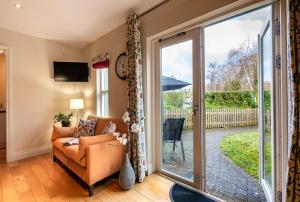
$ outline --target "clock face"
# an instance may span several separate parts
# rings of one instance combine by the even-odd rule
[[[126,54],[124,53],[122,53],[118,58],[116,62],[116,72],[119,78],[123,80],[125,80],[127,75],[126,62]]]

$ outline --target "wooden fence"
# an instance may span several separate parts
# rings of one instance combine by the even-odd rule
[[[254,109],[250,108],[248,109],[206,109],[206,128],[218,128],[235,127],[254,126],[258,125],[258,109]],[[165,109],[164,112],[164,119],[169,118],[185,118],[184,127],[184,129],[192,129],[193,127],[192,121],[193,113],[192,109]]]

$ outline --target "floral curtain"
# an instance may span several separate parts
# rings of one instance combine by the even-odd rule
[[[128,34],[127,35],[128,39],[126,44],[127,50],[126,52],[127,56],[127,63],[128,73],[127,77],[128,99],[128,110],[130,118],[130,126],[138,126],[139,130],[130,130],[129,135],[130,140],[129,144],[129,152],[132,164],[137,178],[139,182],[142,182],[145,176],[146,166],[145,153],[145,144],[144,121],[144,110],[143,99],[142,76],[141,51],[140,21],[139,17],[135,13],[127,17]]]
[[[300,0],[289,0],[289,10],[288,14],[289,26],[288,33],[289,31],[288,46],[289,53],[288,56],[288,64],[289,86],[289,121],[288,119],[289,127],[289,160],[288,171],[287,192],[286,201],[290,202],[295,201],[300,201],[300,127],[299,123],[300,119],[300,60]]]

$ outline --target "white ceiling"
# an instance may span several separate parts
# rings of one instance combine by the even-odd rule
[[[125,22],[126,16],[135,10],[138,14],[150,9],[164,0],[22,0],[18,1],[8,0],[0,0],[0,27],[16,31],[43,38],[62,42],[74,46],[81,47],[93,41],[117,27]],[[20,10],[15,7],[14,3],[21,3],[23,7]]]

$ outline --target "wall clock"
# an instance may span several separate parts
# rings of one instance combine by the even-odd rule
[[[126,62],[126,53],[121,53],[123,54],[120,54],[116,61],[116,63],[115,67],[116,73],[119,78],[123,80],[126,80],[127,73]]]

